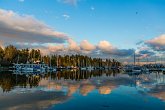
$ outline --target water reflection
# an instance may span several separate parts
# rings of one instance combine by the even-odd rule
[[[43,79],[47,81],[54,80],[62,80],[60,79],[70,80],[81,81],[79,80],[89,79],[93,77],[99,77],[103,75],[103,74],[107,76],[113,75],[114,76],[119,72],[118,70],[108,71],[101,71],[97,70],[99,71],[59,71],[56,73],[38,74],[26,74],[20,73],[4,72],[0,73],[0,86],[3,90],[3,92],[8,92],[15,88],[14,87],[18,86],[24,88],[28,87],[31,88],[38,86],[40,83],[44,83],[43,80]],[[56,85],[55,89],[59,89],[62,88],[58,85]],[[51,87],[51,85],[54,85],[54,82],[52,82],[47,85]]]
[[[10,72],[6,72],[0,73],[0,108],[9,110],[35,109],[33,110],[40,109],[68,109],[67,103],[70,103],[76,99],[76,105],[81,101],[83,96],[90,98],[90,94],[95,94],[94,100],[96,100],[95,104],[99,101],[99,104],[103,103],[104,106],[112,106],[111,110],[115,110],[117,106],[115,103],[118,99],[125,100],[125,96],[128,100],[121,104],[128,104],[128,105],[132,103],[131,99],[129,100],[131,96],[135,102],[139,100],[138,106],[146,106],[143,108],[150,109],[141,101],[144,97],[148,100],[153,97],[155,101],[150,102],[152,105],[152,102],[160,104],[157,109],[157,104],[149,110],[158,109],[162,107],[165,107],[164,103],[165,99],[165,76],[161,73],[155,73],[135,75],[130,75],[124,74],[117,70],[103,71],[96,70],[94,71],[60,71],[56,73],[36,74],[17,74]],[[103,101],[102,103],[98,100],[106,100],[104,96],[111,97],[112,103],[107,102],[107,104]],[[63,103],[65,105],[61,107],[65,107],[67,108],[60,108]],[[92,102],[89,100],[87,100],[87,104]],[[89,109],[94,109],[95,106],[92,107]],[[127,110],[131,110],[133,108],[129,107],[131,108]],[[162,100],[161,103],[158,99]],[[78,104],[77,107],[81,107]],[[109,100],[111,99],[106,99]],[[102,109],[105,107],[101,108]]]
[[[47,92],[41,91],[37,91],[33,93],[28,92],[26,93],[21,93],[17,94],[19,93],[11,94],[5,94],[0,96],[0,108],[4,110],[25,110],[30,109],[28,110],[35,109],[33,110],[39,109],[43,109],[48,107],[54,104],[62,103],[63,102],[69,99],[69,97],[65,96],[66,95],[62,92]]]

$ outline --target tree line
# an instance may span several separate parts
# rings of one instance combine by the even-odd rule
[[[29,50],[28,48],[26,49],[18,49],[14,46],[12,45],[8,45],[10,46],[7,46],[3,49],[4,48],[0,47],[0,65],[5,66],[10,65],[14,63],[34,63],[38,61],[42,63],[48,64],[50,66],[66,67],[68,66],[83,67],[87,67],[91,66],[96,67],[106,67],[104,66],[110,67],[114,67],[121,66],[121,63],[118,61],[114,59],[108,59],[94,58],[87,56],[78,54],[74,55],[59,55],[55,54],[51,55],[43,55],[41,54],[41,50],[37,49],[33,49]]]

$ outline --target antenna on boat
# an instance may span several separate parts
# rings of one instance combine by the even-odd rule
[[[157,63],[156,54],[155,56],[155,65]]]

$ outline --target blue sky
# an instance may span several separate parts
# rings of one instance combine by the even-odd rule
[[[165,0],[0,0],[0,8],[4,10],[11,10],[15,13],[22,15],[29,15],[40,21],[44,22],[44,23],[57,31],[65,33],[71,37],[76,42],[80,44],[82,40],[86,40],[96,46],[100,41],[107,41],[111,43],[114,47],[122,49],[126,49],[137,48],[136,42],[143,41],[151,40],[165,33],[165,12],[164,14],[165,6]]]

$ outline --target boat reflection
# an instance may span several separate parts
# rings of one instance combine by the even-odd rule
[[[14,87],[27,88],[34,88],[38,86],[39,86],[39,84],[43,83],[43,80],[45,80],[50,83],[45,85],[49,86],[48,87],[48,88],[53,88],[51,86],[54,85],[55,82],[50,82],[53,81],[59,81],[64,79],[65,80],[71,80],[78,81],[86,79],[89,79],[95,77],[101,77],[102,75],[111,76],[113,75],[114,76],[118,73],[120,72],[118,71],[59,71],[55,73],[35,74],[37,73],[20,73],[6,72],[2,72],[0,75],[0,86],[3,90],[3,92],[8,92],[16,88]],[[58,88],[60,91],[61,87],[58,85],[57,84],[54,88],[57,90]],[[61,83],[64,82],[66,81],[61,81]]]
[[[41,109],[45,109],[50,108],[55,105],[62,104],[71,100],[75,95],[79,95],[87,97],[92,93],[96,93],[102,96],[107,95],[115,95],[116,91],[120,91],[120,94],[124,94],[123,96],[121,95],[118,98],[127,96],[134,97],[130,91],[133,87],[136,92],[137,97],[141,94],[154,97],[165,101],[165,75],[162,73],[156,73],[158,72],[146,74],[132,75],[124,74],[117,70],[112,70],[108,71],[102,70],[95,70],[93,71],[59,71],[55,73],[50,73],[40,74],[22,73],[4,72],[0,73],[0,108],[8,110],[13,109],[11,110],[28,109],[32,110]],[[123,92],[122,87],[126,88],[127,92]]]

